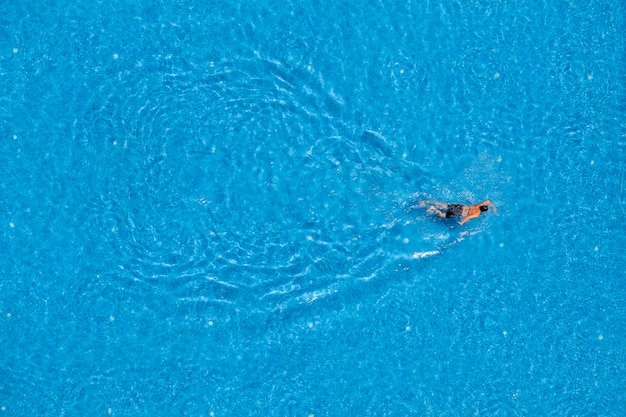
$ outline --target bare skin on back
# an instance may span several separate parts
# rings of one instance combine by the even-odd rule
[[[462,221],[458,222],[461,225],[472,219],[478,218],[482,212],[487,212],[490,205],[496,215],[497,213],[496,207],[490,200],[486,200],[481,203],[472,205],[450,204],[434,201],[421,201],[420,206],[430,205],[427,210],[428,213],[432,212],[440,217],[445,218],[462,217]]]

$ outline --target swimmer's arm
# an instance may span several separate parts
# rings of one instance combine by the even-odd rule
[[[485,200],[485,201],[479,204],[479,206],[482,205],[490,205],[492,208],[495,214],[497,215],[497,209],[495,205],[490,201],[492,200]]]
[[[476,213],[478,214],[472,214],[464,218],[462,221],[458,222],[458,224],[463,225],[468,221],[472,219],[478,218],[480,215],[480,213]]]

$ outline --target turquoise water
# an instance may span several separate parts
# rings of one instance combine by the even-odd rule
[[[0,415],[227,416],[626,416],[626,283],[625,278],[626,150],[626,7],[622,1],[565,2],[383,1],[362,3],[306,0],[295,2],[5,2],[0,24]],[[489,197],[499,209],[463,226],[428,215],[418,203],[423,199],[475,204]]]

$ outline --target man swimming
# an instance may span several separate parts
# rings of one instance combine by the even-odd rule
[[[424,206],[430,203],[430,206],[427,210],[428,213],[433,212],[443,218],[453,218],[459,216],[464,218],[458,223],[461,225],[472,219],[478,218],[482,212],[487,212],[490,204],[495,214],[497,214],[497,210],[495,205],[489,200],[487,200],[479,204],[471,205],[449,204],[433,201],[421,201],[419,206]],[[446,209],[445,213],[439,209]]]

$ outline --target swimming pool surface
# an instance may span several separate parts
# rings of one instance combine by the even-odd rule
[[[130,1],[5,1],[0,14],[0,416],[626,416],[626,227],[626,7],[623,1],[334,1]],[[426,213],[420,199],[469,204],[491,199],[498,208],[462,226]]]

